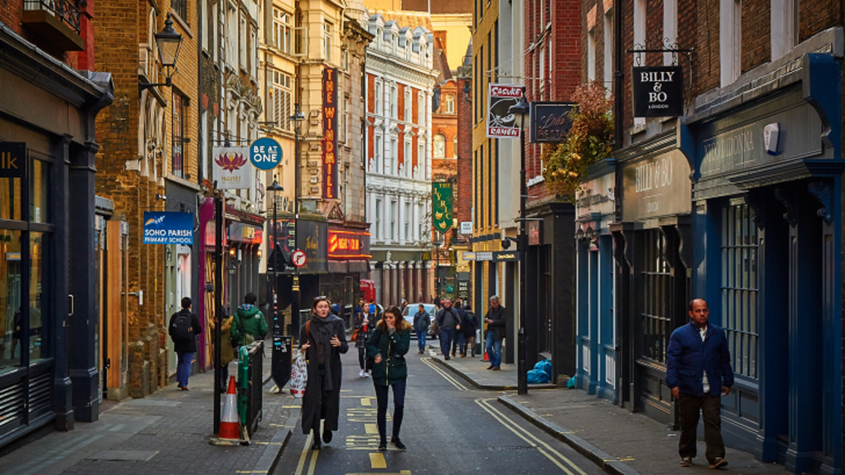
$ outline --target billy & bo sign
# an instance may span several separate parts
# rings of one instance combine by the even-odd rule
[[[488,89],[488,105],[486,131],[486,137],[491,138],[507,138],[520,139],[520,129],[517,123],[514,115],[509,113],[509,108],[519,102],[523,94],[523,86],[519,85],[494,84],[490,83]]]
[[[683,81],[682,68],[678,66],[661,66],[659,67],[634,67],[632,76],[634,107],[634,117],[675,117],[683,115]]]

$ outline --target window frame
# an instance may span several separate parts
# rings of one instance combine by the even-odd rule
[[[175,176],[182,178],[186,178],[187,158],[188,160],[185,132],[185,125],[189,119],[188,113],[190,106],[190,99],[179,91],[173,88],[172,93],[171,122],[171,146],[170,173]],[[177,174],[176,161],[177,142],[179,150],[179,168]]]

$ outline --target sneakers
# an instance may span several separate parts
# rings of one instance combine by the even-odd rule
[[[691,457],[682,457],[681,459],[680,466],[683,467],[688,467],[692,466],[692,461]]]
[[[369,378],[371,375],[371,371],[364,371],[363,373],[363,377],[365,378]]]
[[[365,376],[365,372],[363,369],[359,371],[359,376],[360,378],[364,378]]]
[[[728,465],[728,463],[726,459],[717,456],[709,466],[709,468],[714,469],[718,469],[724,467]]]

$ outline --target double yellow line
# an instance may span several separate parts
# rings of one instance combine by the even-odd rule
[[[568,475],[575,475],[575,473],[582,475],[588,475],[573,462],[558,451],[517,424],[493,406],[490,402],[497,400],[493,398],[481,398],[474,401],[501,424],[523,440],[531,446],[535,448]]]
[[[457,390],[462,391],[466,391],[469,389],[453,377],[445,372],[446,371],[438,367],[438,365],[432,362],[431,363],[431,358],[424,357],[420,360],[445,379],[451,384],[456,387]]]
[[[311,450],[310,448],[313,437],[313,432],[308,435],[305,441],[304,447],[301,453],[295,474],[300,475],[304,474],[305,467],[309,454],[311,454],[310,464],[308,468],[307,475],[314,475],[317,461],[320,450]]]

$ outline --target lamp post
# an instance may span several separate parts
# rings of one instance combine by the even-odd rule
[[[305,118],[297,102],[295,105],[295,113],[289,118],[294,121],[295,139],[295,144],[294,171],[295,177],[294,200],[294,238],[295,244],[298,240],[299,201],[300,189],[300,142],[301,124]],[[294,340],[298,339],[300,304],[301,306],[301,297],[299,275],[299,268],[295,267],[294,271],[291,300],[291,330]]]
[[[173,29],[173,23],[170,12],[168,13],[163,30],[154,36],[165,79],[165,83],[150,83],[144,82],[139,84],[139,90],[157,86],[171,87],[172,83],[172,76],[178,71],[176,65],[182,41],[182,35],[177,32]]]
[[[525,159],[525,117],[529,112],[529,105],[525,98],[525,90],[523,86],[522,96],[519,102],[508,109],[509,114],[513,114],[519,118],[520,138],[520,218],[519,232],[520,272],[520,288],[518,344],[518,395],[527,395],[527,336],[525,330],[526,296],[527,254],[528,242],[526,228],[526,203],[527,193]]]
[[[283,187],[279,185],[276,174],[274,177],[274,181],[267,189],[268,195],[272,197],[273,203],[272,232],[272,240],[273,250],[268,252],[268,258],[272,258],[273,272],[272,291],[271,295],[273,304],[274,322],[278,322],[277,308],[276,310],[277,302],[278,268],[279,256],[277,251],[279,250],[277,238],[277,193],[284,191]]]
[[[439,240],[435,240],[434,244],[436,248],[435,261],[435,269],[436,291],[436,297],[442,300],[441,281],[439,268],[440,256],[440,248],[443,243]],[[437,235],[440,235],[439,231]]]

